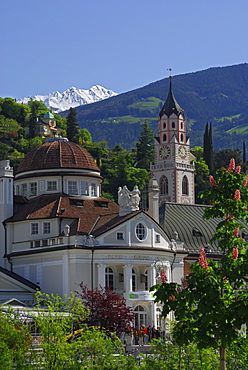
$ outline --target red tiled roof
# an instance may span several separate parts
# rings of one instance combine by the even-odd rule
[[[42,195],[30,200],[17,211],[14,216],[5,221],[10,222],[14,222],[28,220],[59,218],[61,217],[75,220],[76,224],[73,224],[73,231],[71,228],[71,233],[76,234],[76,233],[83,234],[90,234],[94,229],[97,230],[107,223],[119,222],[124,218],[119,216],[119,205],[109,201],[105,198],[100,198],[88,200],[84,200],[80,198],[69,197],[68,195],[62,195],[57,193],[57,194]]]
[[[66,168],[73,169],[71,168],[91,170],[100,172],[99,168],[94,161],[93,157],[91,155],[87,150],[72,142],[66,141],[54,141],[52,142],[47,142],[43,144],[38,146],[32,150],[24,157],[19,166],[16,173],[20,173],[25,171],[29,171],[45,169],[61,169]]]

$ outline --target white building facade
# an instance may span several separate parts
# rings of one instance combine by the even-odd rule
[[[131,193],[126,187],[119,189],[119,205],[109,201],[101,196],[101,179],[100,171],[90,154],[83,148],[65,139],[55,138],[34,149],[23,159],[16,173],[14,182],[15,194],[15,203],[13,203],[13,194],[9,197],[10,203],[6,201],[6,186],[1,188],[0,199],[5,199],[1,204],[4,235],[1,231],[1,261],[4,268],[30,282],[32,287],[37,286],[44,292],[62,295],[77,291],[81,282],[91,288],[107,286],[114,289],[126,299],[127,305],[132,307],[136,314],[136,325],[144,324],[159,327],[163,326],[161,315],[161,306],[155,303],[149,288],[160,281],[159,273],[163,270],[166,274],[168,280],[180,283],[183,276],[183,260],[187,254],[183,249],[183,243],[170,240],[158,223],[158,214],[155,218],[138,208],[139,192],[137,186]],[[13,174],[9,168],[1,171],[1,181],[8,184],[9,180],[13,181]],[[123,196],[125,188],[127,199]],[[1,163],[3,168],[7,163]]]

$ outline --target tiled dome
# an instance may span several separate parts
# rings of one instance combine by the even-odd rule
[[[54,141],[48,142],[38,146],[29,152],[24,158],[21,162],[16,172],[18,174],[22,172],[38,170],[51,169],[82,169],[100,172],[100,170],[90,153],[87,150],[72,142],[66,141],[55,140]]]

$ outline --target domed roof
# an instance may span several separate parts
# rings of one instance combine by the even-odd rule
[[[24,157],[15,173],[19,173],[29,171],[34,171],[48,169],[82,169],[100,172],[100,170],[90,153],[87,150],[72,142],[66,141],[56,140],[49,142],[45,143],[36,147],[32,150]]]

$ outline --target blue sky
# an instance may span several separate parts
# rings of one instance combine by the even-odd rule
[[[248,61],[247,19],[248,7],[248,0],[210,0],[206,1],[192,0],[69,0],[0,0],[0,33],[1,37],[0,80],[0,97],[21,98],[28,95],[49,93],[57,90],[61,92],[72,86],[85,89],[98,84],[120,93],[138,88],[168,76],[168,68],[172,68],[172,74],[176,75],[205,69],[216,66],[223,66],[243,63]]]

